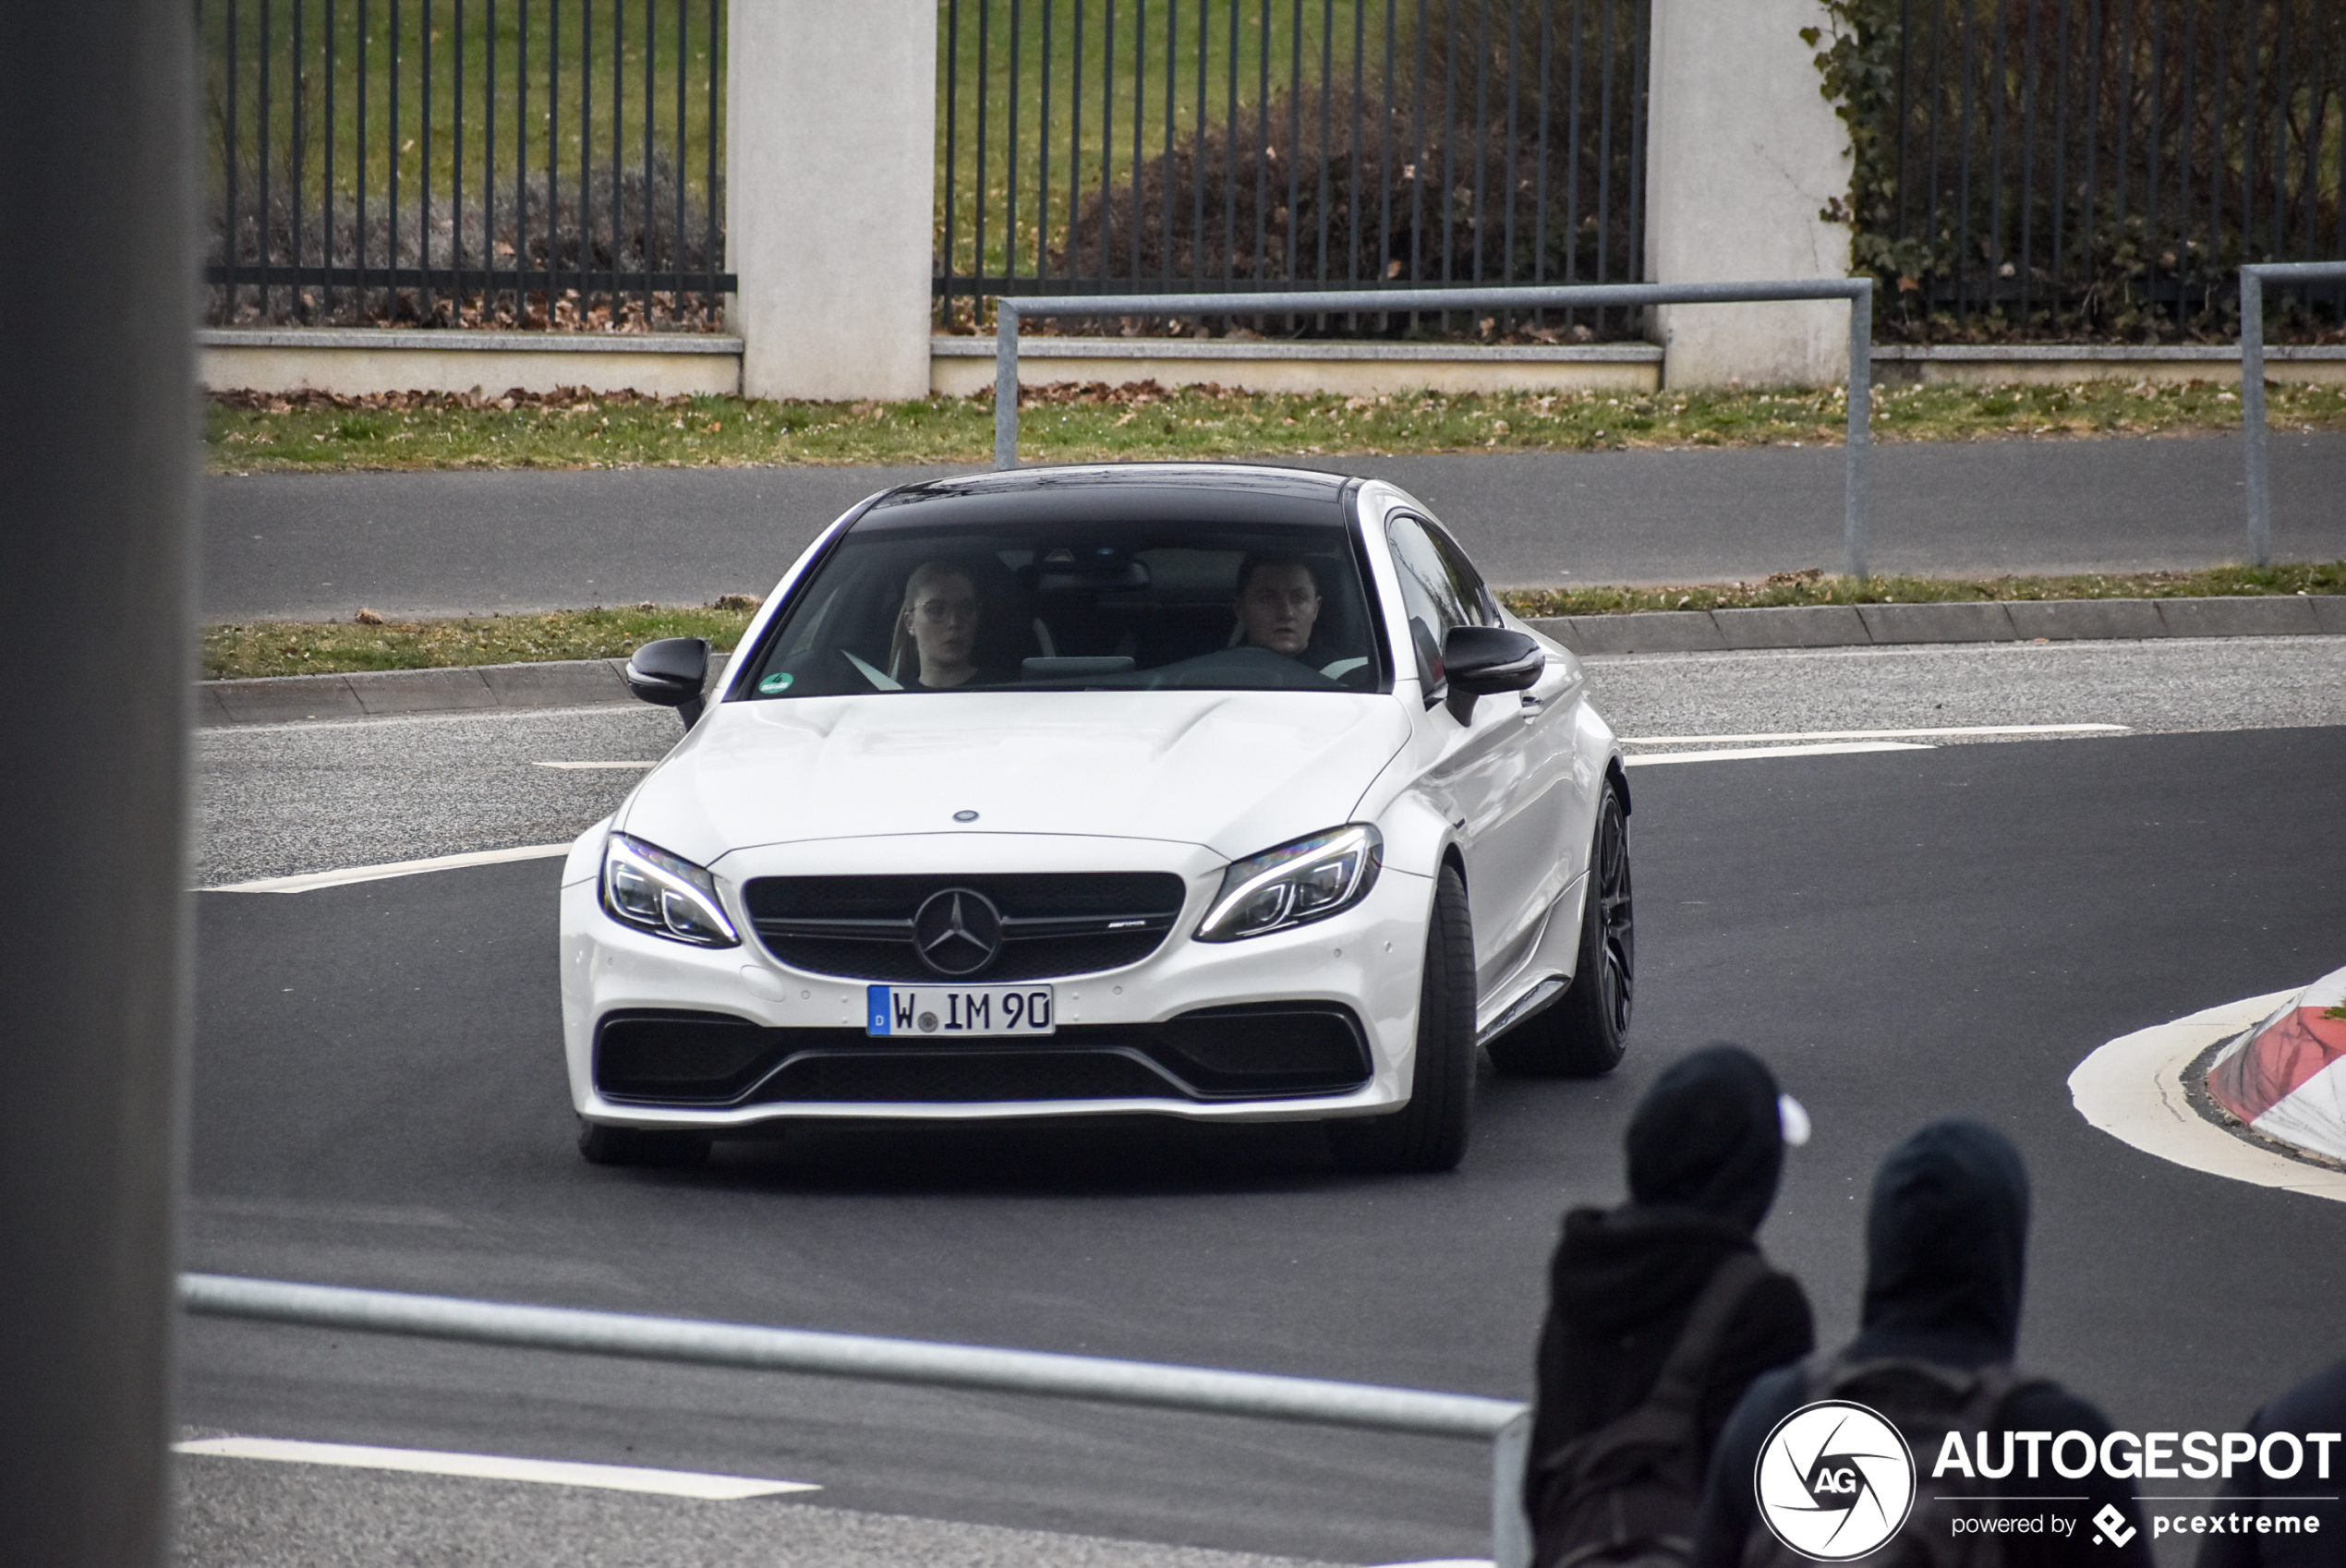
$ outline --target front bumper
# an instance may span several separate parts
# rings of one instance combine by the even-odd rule
[[[779,847],[725,856],[717,867],[720,894],[745,940],[738,948],[705,949],[641,934],[604,914],[587,857],[576,857],[561,896],[562,987],[567,1063],[574,1107],[592,1122],[722,1131],[778,1119],[961,1119],[1145,1114],[1201,1121],[1309,1119],[1389,1110],[1407,1100],[1431,882],[1387,866],[1363,901],[1323,922],[1235,943],[1199,944],[1189,936],[1220,884],[1224,862],[1201,847],[1154,840],[959,835]],[[1061,1023],[1054,1036],[959,1043],[868,1037],[863,1028],[866,980],[797,970],[778,960],[752,933],[739,891],[752,877],[936,870],[941,862],[956,874],[1113,869],[1173,872],[1188,890],[1171,935],[1148,959],[1121,968],[1053,979]]]

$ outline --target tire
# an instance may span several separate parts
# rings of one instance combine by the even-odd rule
[[[1454,867],[1445,864],[1437,876],[1422,970],[1417,1040],[1409,1102],[1400,1111],[1374,1117],[1330,1121],[1326,1128],[1331,1150],[1338,1164],[1348,1170],[1377,1173],[1439,1173],[1456,1168],[1467,1149],[1470,1128],[1476,1051],[1475,972],[1470,917],[1464,880]]]
[[[581,1121],[577,1141],[580,1153],[588,1163],[602,1165],[637,1165],[686,1168],[703,1164],[710,1152],[710,1140],[706,1135],[688,1131],[663,1131]]]
[[[1626,816],[1616,788],[1608,782],[1600,803],[1574,980],[1560,998],[1489,1044],[1494,1065],[1506,1072],[1530,1076],[1592,1077],[1611,1071],[1623,1055],[1634,1002],[1634,922]]]

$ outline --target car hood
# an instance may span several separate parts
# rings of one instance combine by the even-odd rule
[[[706,865],[729,850],[809,840],[904,834],[990,832],[1167,839],[1203,845],[1233,859],[1348,820],[1357,800],[1408,737],[1406,719],[1390,695],[1275,691],[919,694],[720,703],[643,783],[622,814],[622,828]],[[965,826],[953,819],[965,810],[979,814]]]

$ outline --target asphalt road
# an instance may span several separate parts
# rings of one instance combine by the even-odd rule
[[[608,813],[682,732],[671,711],[633,705],[599,708],[201,730],[198,886],[566,840]],[[1823,730],[2110,723],[2152,731],[2346,724],[2346,638],[2304,637],[2095,644],[1948,645],[1595,657],[1589,661],[1592,700],[1624,735],[1642,737]]]
[[[2024,1362],[2068,1380],[2131,1429],[2219,1429],[2340,1351],[2334,1305],[2346,1286],[2346,1208],[2167,1165],[2091,1129],[2068,1105],[2066,1073],[2103,1040],[2213,1004],[2310,980],[2346,955],[2346,728],[2155,734],[1639,769],[1635,776],[1641,1010],[1623,1069],[1594,1084],[1487,1080],[1475,1150],[1452,1177],[1371,1180],[1336,1174],[1311,1128],[870,1129],[731,1147],[698,1173],[598,1170],[570,1151],[554,1010],[550,862],[478,868],[288,896],[201,895],[188,1264],[224,1272],[1208,1364],[1504,1395],[1523,1394],[1544,1259],[1562,1207],[1618,1197],[1618,1132],[1636,1094],[1676,1052],[1723,1035],[1760,1048],[1815,1114],[1817,1139],[1793,1157],[1765,1245],[1806,1280],[1829,1340],[1853,1326],[1864,1190],[1880,1153],[1929,1116],[1979,1115],[2020,1143],[2037,1182]],[[659,1465],[820,1482],[810,1502],[696,1505],[922,1517],[1369,1563],[1482,1553],[1483,1458],[1468,1445],[780,1378],[751,1378],[199,1321],[184,1340],[182,1419],[205,1430]],[[480,1508],[485,1559],[577,1562],[603,1525],[562,1495]],[[1666,669],[1711,694],[1691,717],[1732,722],[1739,681],[1799,726],[1784,663]],[[217,1460],[190,1474],[213,1518],[282,1483]],[[691,1545],[723,1529],[698,1514],[679,1561],[734,1561]],[[429,1530],[448,1499],[417,1491],[409,1515]],[[2182,709],[2219,695],[2169,673]],[[2040,679],[2042,694],[2075,686],[2082,662]],[[397,1514],[354,1508],[360,1535]]]
[[[725,592],[765,592],[806,542],[855,501],[887,486],[954,469],[779,468],[215,476],[204,480],[201,612],[208,621],[345,618],[363,604],[389,615],[467,613],[640,602],[703,603]],[[1493,581],[1506,585],[1729,581],[1842,561],[1842,449],[1786,448],[1361,458],[1322,464],[1391,478],[1421,497],[1453,528]],[[2212,565],[2245,556],[2241,446],[2233,437],[1891,444],[1875,449],[1870,495],[1873,570],[1929,574],[2130,571]],[[2346,434],[2274,433],[2274,550],[2283,560],[2346,559]]]

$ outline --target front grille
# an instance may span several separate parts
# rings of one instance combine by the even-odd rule
[[[1365,1043],[1350,1011],[1326,1004],[1258,1004],[1196,1010],[1148,1028],[1151,1055],[1187,1084],[1203,1093],[1324,1093],[1346,1091],[1365,1080],[1372,1069]]]
[[[783,1048],[775,1037],[782,1033],[737,1018],[709,1013],[638,1011],[608,1014],[598,1026],[593,1053],[593,1073],[599,1091],[611,1099],[659,1104],[724,1104],[738,1099],[769,1070]]]
[[[1032,1101],[1164,1099],[1203,1101],[1336,1094],[1359,1088],[1370,1076],[1371,1062],[1361,1029],[1348,1009],[1332,1003],[1256,1004],[1194,1011],[1156,1025],[1076,1025],[1043,1041],[976,1043],[948,1048],[876,1039],[853,1028],[768,1029],[720,1014],[615,1013],[599,1026],[594,1059],[595,1083],[605,1097],[631,1104],[714,1106],[796,1103],[945,1104]]]
[[[924,962],[912,938],[913,917],[932,894],[961,888],[984,896],[1002,916],[1001,951],[988,965],[949,976],[953,983],[1011,983],[1090,973],[1137,963],[1159,948],[1181,910],[1186,889],[1181,878],[1167,872],[965,875],[782,876],[752,879],[744,889],[744,902],[760,942],[781,963],[809,972],[884,983],[936,982],[945,977]]]

